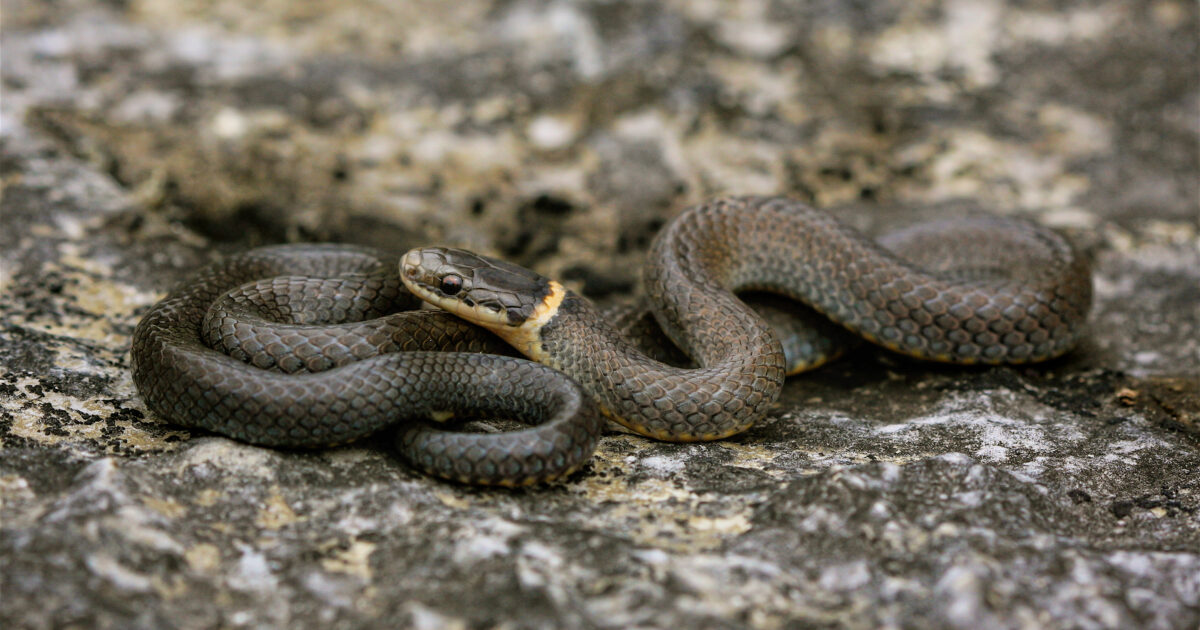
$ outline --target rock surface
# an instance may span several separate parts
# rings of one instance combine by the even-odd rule
[[[0,281],[0,625],[6,628],[655,627],[1185,628],[1200,625],[1200,98],[1197,4],[1186,1],[1133,2],[628,3],[618,2],[375,3],[109,2],[3,2]],[[871,231],[971,209],[1023,215],[1063,229],[1095,257],[1097,299],[1089,341],[1065,359],[1031,368],[961,369],[924,365],[869,348],[789,383],[776,412],[738,438],[711,444],[665,444],[610,430],[588,468],[561,484],[513,493],[434,482],[405,468],[377,443],[313,452],[276,452],[174,427],[147,413],[129,379],[128,338],[141,313],[195,265],[250,246],[289,240],[338,240],[398,248],[437,241],[488,251],[558,276],[600,300],[629,293],[649,235],[680,208],[718,193],[785,194],[840,211]]]

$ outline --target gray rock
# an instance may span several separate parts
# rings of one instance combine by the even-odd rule
[[[1080,7],[958,2],[941,5],[758,2],[672,5],[583,2],[329,4],[314,14],[301,5],[247,10],[242,3],[209,3],[201,14],[172,3],[81,2],[6,2],[0,74],[0,265],[0,626],[7,628],[609,627],[1184,628],[1200,625],[1200,131],[1195,3],[1118,1]],[[271,451],[175,427],[148,413],[129,379],[128,338],[141,313],[194,267],[232,251],[280,240],[339,240],[401,248],[430,241],[469,246],[532,265],[602,299],[632,291],[648,231],[688,204],[722,193],[785,194],[835,209],[868,231],[979,209],[1026,216],[1063,229],[1095,257],[1097,300],[1089,339],[1070,356],[1045,365],[977,370],[925,365],[869,348],[789,383],[776,410],[748,433],[714,444],[664,444],[611,429],[588,467],[562,484],[510,493],[431,481],[399,464],[382,439],[318,452]]]

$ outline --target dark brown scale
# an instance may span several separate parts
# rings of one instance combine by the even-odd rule
[[[417,306],[392,269],[388,274],[356,277],[323,278],[280,276],[249,283],[225,294],[212,304],[203,320],[201,336],[209,347],[259,368],[291,373],[322,371],[386,353],[423,351],[468,352],[511,355],[513,351],[497,337],[438,310],[393,312]]]
[[[1063,354],[1077,342],[1091,304],[1090,267],[1058,234],[1023,221],[992,217],[951,221],[915,227],[876,243],[827,214],[783,198],[723,198],[687,210],[664,228],[652,245],[643,283],[657,321],[670,338],[695,361],[695,370],[664,364],[646,355],[615,331],[589,302],[569,293],[556,317],[541,330],[548,364],[576,378],[614,419],[645,435],[668,440],[714,439],[742,431],[764,414],[781,390],[785,363],[777,337],[765,321],[733,294],[743,290],[765,290],[792,297],[865,339],[913,357],[958,363],[1018,363],[1044,360]],[[913,261],[905,261],[887,247],[911,254]]]
[[[654,254],[672,262],[649,268],[646,283],[662,294],[674,292],[681,283],[728,282],[731,287],[743,284],[787,295],[807,304],[853,332],[893,350],[919,358],[962,363],[1016,363],[1049,359],[1068,351],[1079,338],[1091,301],[1090,268],[1060,235],[1024,221],[995,217],[977,217],[918,226],[884,238],[882,246],[823,212],[780,198],[737,198],[714,201],[683,214],[657,239]],[[712,326],[667,332],[674,337],[694,336],[697,348],[714,334]],[[696,246],[712,234],[732,235],[724,247]],[[677,327],[681,316],[670,307],[659,318],[666,326]],[[688,269],[687,274],[662,273],[656,269]],[[887,248],[898,249],[911,260],[904,260]]]
[[[787,373],[792,374],[816,368],[842,355],[861,340],[828,319],[788,298],[764,292],[748,292],[738,296],[774,330],[782,345]],[[604,315],[611,325],[652,359],[678,367],[696,367],[695,363],[666,338],[648,306],[641,302],[612,305],[603,309]]]
[[[575,377],[609,414],[643,434],[671,440],[713,439],[749,428],[778,395],[785,369],[816,365],[841,351],[832,337],[783,314],[787,309],[774,301],[760,310],[786,334],[787,360],[777,334],[732,292],[761,289],[790,296],[867,340],[916,357],[963,363],[1016,363],[1047,359],[1065,353],[1078,340],[1091,300],[1090,269],[1059,235],[1024,222],[997,218],[959,220],[915,227],[875,243],[821,212],[781,198],[720,199],[685,211],[655,239],[644,281],[658,323],[691,360],[666,347],[657,353],[680,367],[658,363],[617,331],[625,326],[651,334],[645,315],[606,315],[582,298],[569,294],[538,334],[549,363]],[[542,424],[526,431],[489,435],[445,433],[422,427],[403,431],[398,444],[411,462],[436,475],[470,482],[516,484],[559,477],[580,465],[595,446],[600,424],[570,380],[549,369],[507,357],[426,352],[435,349],[496,351],[495,341],[447,314],[384,315],[408,300],[395,279],[396,260],[350,247],[307,246],[257,249],[205,270],[188,286],[157,304],[136,328],[133,345],[134,379],[152,411],[178,422],[266,445],[318,446],[349,441],[391,423],[445,410],[526,418]],[[541,304],[550,284],[509,264],[475,257],[468,264],[474,282],[470,299],[519,326]],[[446,251],[428,252],[429,265],[446,265]],[[437,289],[444,295],[456,295],[460,288],[453,280]],[[239,359],[214,351],[200,341],[203,336]],[[516,286],[498,281],[518,277]]]
[[[319,447],[352,441],[394,423],[410,421],[397,440],[401,452],[411,463],[432,474],[470,483],[517,485],[562,477],[586,462],[598,441],[601,422],[573,382],[551,369],[520,359],[465,352],[429,352],[434,349],[475,351],[498,348],[496,339],[448,314],[437,312],[398,314],[356,324],[351,320],[383,314],[410,304],[412,298],[399,288],[396,259],[370,250],[344,246],[307,245],[256,249],[210,267],[152,308],[134,331],[132,350],[134,380],[150,410],[174,422],[266,446]],[[522,419],[538,426],[503,434],[462,434],[440,431],[410,422],[449,410],[461,415],[486,415]],[[204,345],[201,327],[211,337],[239,350],[241,361]],[[383,340],[368,359],[343,364],[350,357],[365,353],[361,346]],[[249,363],[291,372],[332,368],[318,373],[288,374],[260,369]],[[261,292],[262,283],[275,284],[275,292]],[[287,325],[270,324],[271,319],[303,323]],[[379,353],[411,348],[425,351]],[[409,341],[396,340],[402,328]]]

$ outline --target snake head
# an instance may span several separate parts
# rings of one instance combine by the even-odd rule
[[[414,249],[406,253],[400,264],[401,278],[408,289],[421,299],[476,324],[489,328],[518,327],[535,317],[557,284],[531,270],[503,261],[479,255],[469,251],[451,248],[429,247]]]

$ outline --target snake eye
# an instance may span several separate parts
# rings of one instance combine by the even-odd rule
[[[463,282],[460,276],[452,274],[448,274],[441,279],[440,288],[441,292],[447,295],[455,295],[461,290]]]

